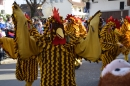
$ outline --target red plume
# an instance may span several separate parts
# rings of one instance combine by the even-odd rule
[[[76,17],[71,14],[68,14],[65,19],[65,20],[69,20],[72,16],[74,18]]]
[[[78,17],[76,18],[76,22],[82,22],[82,19]]]
[[[61,23],[61,20],[58,12],[59,10],[60,9],[56,9],[55,6],[53,10],[52,9],[54,19],[59,23]]]
[[[116,28],[120,29],[120,27],[121,25],[119,20],[117,19],[115,19]]]
[[[130,17],[128,16],[126,16],[125,18],[130,24]]]
[[[114,19],[111,15],[110,18],[107,19],[107,23],[111,21],[112,22],[114,22]]]
[[[118,19],[114,19],[111,15],[109,19],[108,17],[107,23],[110,22],[116,23],[115,24],[116,28],[118,28],[119,29],[121,25],[120,26],[120,21]]]

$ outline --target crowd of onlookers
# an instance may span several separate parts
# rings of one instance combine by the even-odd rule
[[[0,16],[0,37],[9,36],[9,30],[10,31],[12,31],[10,32],[14,31],[14,27],[11,16],[8,16],[6,21],[5,22],[2,16]],[[3,49],[1,47],[0,49],[0,61],[6,58],[6,55]],[[13,36],[11,35],[10,35],[11,38]]]
[[[38,31],[40,34],[43,34],[44,29],[43,25],[46,23],[46,19],[45,18],[41,19],[37,18],[38,19],[32,18],[32,23],[33,21],[34,26]]]
[[[4,21],[2,16],[0,16],[0,32],[3,34],[0,34],[0,36],[4,37],[2,36],[8,36],[8,31],[14,31],[14,27],[11,16],[8,16],[6,21]]]

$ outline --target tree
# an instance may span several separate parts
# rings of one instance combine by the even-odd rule
[[[26,0],[26,2],[30,8],[31,14],[31,18],[34,17],[38,9],[39,6],[41,9],[42,5],[47,1],[45,0]]]

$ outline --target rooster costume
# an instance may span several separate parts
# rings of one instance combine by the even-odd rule
[[[35,82],[33,81],[37,79],[38,75],[38,62],[36,56],[32,56],[31,58],[24,60],[26,59],[20,59],[20,55],[18,53],[18,47],[16,43],[16,38],[13,39],[13,38],[4,37],[0,39],[2,41],[0,41],[2,45],[3,48],[10,57],[10,58],[15,59],[17,59],[16,67],[16,71],[15,75],[16,73],[16,78],[21,81],[25,80],[26,84],[25,86],[32,86],[32,83]],[[13,22],[15,26],[15,30],[17,27],[17,23],[15,19],[14,18],[15,15],[12,15]],[[28,17],[25,17],[26,15],[25,16],[23,15],[27,21],[30,22],[27,18]],[[26,29],[28,30],[27,27]],[[25,50],[26,52],[26,49]]]
[[[85,38],[87,34],[87,32],[85,28],[82,24],[82,20],[81,19],[77,17],[77,19],[74,15],[73,17],[72,14],[68,14],[66,18],[67,22],[64,26],[66,27],[64,28],[66,33],[68,33],[72,34],[77,37],[81,38]],[[78,69],[82,63],[82,57],[81,57],[77,55],[77,57],[75,63],[75,68]],[[67,36],[67,42],[69,42],[69,40],[72,40],[68,37],[70,36]]]
[[[102,29],[100,33],[100,39],[102,51],[101,57],[102,63],[103,64],[102,69],[108,64],[115,59],[116,59],[116,58],[120,53],[125,51],[126,50],[124,46],[122,46],[122,45],[119,41],[115,31],[116,26],[117,28],[117,23],[115,19],[112,17],[110,17],[107,22],[107,23]]]
[[[125,60],[128,61],[128,55],[130,51],[130,38],[129,40],[130,34],[130,28],[129,30],[130,26],[129,28],[130,24],[130,17],[128,16],[126,16],[123,23],[119,29],[118,30],[119,36],[118,34],[119,40],[127,49],[124,53],[123,51],[123,55],[125,55]]]
[[[55,7],[53,11],[53,16],[52,16],[48,19],[48,23],[47,23],[45,28],[44,35],[39,35],[39,34],[35,28],[32,28],[32,29],[29,33],[27,29],[24,28],[27,28],[27,23],[25,19],[24,21],[24,17],[21,10],[17,4],[14,4],[13,9],[13,14],[17,23],[16,34],[16,45],[18,45],[18,52],[20,56],[21,59],[27,59],[32,56],[34,55],[38,55],[40,57],[41,61],[40,65],[41,73],[41,86],[76,86],[75,80],[74,61],[75,60],[74,55],[74,47],[77,41],[78,40],[75,40],[67,44],[66,42],[64,29],[63,22],[61,18],[58,13],[58,11]],[[21,22],[25,23],[21,26],[22,24],[18,22],[22,19],[23,21]],[[29,35],[30,32],[32,36]],[[24,42],[25,44],[23,44]],[[26,44],[26,46],[24,45]],[[58,33],[59,32],[61,33]]]

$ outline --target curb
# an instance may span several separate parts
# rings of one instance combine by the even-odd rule
[[[7,64],[12,63],[16,63],[18,61],[15,59],[11,59],[7,58],[9,59],[5,59],[1,61],[0,62],[2,64]]]

